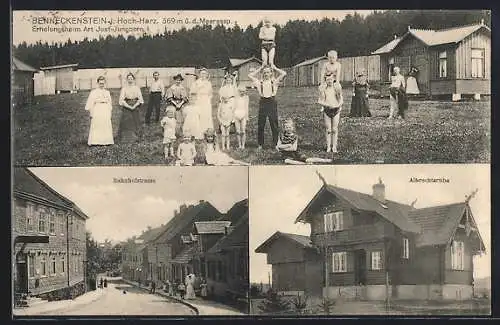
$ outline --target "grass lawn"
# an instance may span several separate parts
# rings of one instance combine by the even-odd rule
[[[373,118],[347,118],[351,101],[351,92],[347,88],[344,93],[345,103],[339,127],[339,152],[334,158],[334,163],[358,164],[363,163],[488,163],[490,159],[490,102],[410,101],[407,120],[387,120],[389,105],[388,99],[369,99]],[[63,94],[37,97],[32,106],[16,108],[13,112],[14,148],[14,164],[26,166],[70,166],[103,165],[164,165],[161,125],[145,126],[142,141],[134,144],[117,144],[107,147],[87,147],[87,139],[90,121],[84,107],[89,92],[81,92],[77,94]],[[330,156],[325,151],[324,128],[320,111],[316,104],[317,92],[314,88],[283,88],[278,91],[278,109],[280,120],[290,116],[295,120],[300,140],[299,147],[306,156],[326,158]],[[271,145],[271,135],[268,123],[266,127],[266,147],[260,152],[256,151],[258,96],[254,89],[250,93],[250,116],[247,129],[247,150],[231,150],[230,156],[254,164],[282,164],[281,156]],[[119,90],[112,90],[113,106],[112,123],[115,137],[121,113],[117,103]],[[148,98],[145,94],[146,104],[142,107],[141,114],[144,119]],[[233,134],[232,147],[236,148],[236,139]],[[216,109],[214,96],[214,118]]]

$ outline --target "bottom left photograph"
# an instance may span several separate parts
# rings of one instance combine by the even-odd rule
[[[248,167],[162,167],[14,168],[11,223],[12,239],[12,304],[14,317],[83,315],[96,316],[160,316],[245,315],[249,312],[248,193]]]

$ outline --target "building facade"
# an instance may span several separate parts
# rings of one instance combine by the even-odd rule
[[[380,180],[373,188],[373,194],[361,193],[325,184],[299,215],[296,221],[310,224],[311,228],[310,238],[312,246],[316,248],[321,258],[323,276],[321,282],[323,296],[379,300],[391,298],[400,299],[471,299],[473,292],[473,256],[484,252],[485,248],[473,216],[467,201],[447,205],[417,209],[412,206],[385,199],[385,186]],[[288,277],[286,273],[293,269],[289,266],[275,268],[276,261],[273,265],[273,272],[285,272],[285,274],[278,274],[277,278]],[[283,286],[282,291],[290,290]],[[282,259],[277,262],[288,262]]]
[[[414,67],[418,69],[417,80],[420,92],[428,96],[451,95],[458,99],[463,94],[470,95],[474,94],[485,95],[491,95],[491,30],[482,22],[478,24],[438,30],[428,30],[416,29],[408,27],[408,31],[402,36],[394,39],[372,53],[381,55],[381,68],[384,72],[383,76],[388,75],[394,66],[398,66],[404,76]]]
[[[14,168],[14,193],[12,221],[13,249],[13,276],[15,293],[28,293],[32,295],[57,299],[68,295],[75,296],[83,293],[85,289],[86,235],[85,223],[88,218],[75,204],[57,192],[26,168]]]
[[[14,57],[12,59],[12,87],[13,103],[15,107],[21,106],[27,104],[31,104],[33,100],[34,96],[34,75],[37,71],[36,69]]]

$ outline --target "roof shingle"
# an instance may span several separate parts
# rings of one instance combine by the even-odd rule
[[[231,225],[231,221],[206,221],[202,222],[196,222],[194,223],[196,231],[199,234],[223,234],[226,232],[226,228]]]
[[[287,233],[277,231],[263,243],[258,247],[255,250],[256,253],[267,253],[267,248],[271,245],[277,240],[281,238],[285,238],[292,241],[296,243],[304,248],[313,248],[312,243],[310,237],[302,235]]]

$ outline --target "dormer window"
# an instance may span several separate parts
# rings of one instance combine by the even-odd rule
[[[324,231],[326,232],[339,231],[344,229],[343,224],[343,211],[336,211],[334,212],[328,212],[324,214]]]

